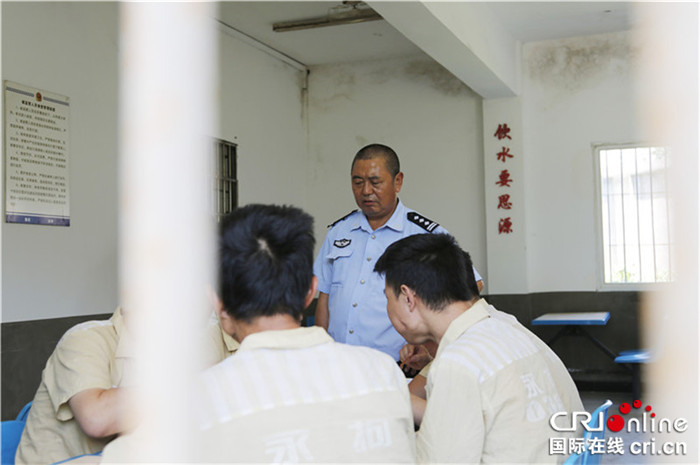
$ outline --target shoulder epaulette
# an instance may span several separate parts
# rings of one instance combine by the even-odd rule
[[[439,224],[423,216],[416,212],[407,212],[407,219],[411,222],[431,233],[433,232],[433,230],[439,226]]]
[[[354,213],[358,211],[357,208],[346,215],[327,226],[328,228],[332,228],[334,226],[338,223],[344,220]]]

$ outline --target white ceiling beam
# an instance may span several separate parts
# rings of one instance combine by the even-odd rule
[[[512,97],[518,95],[520,82],[520,44],[515,41],[492,13],[487,4],[476,2],[421,2],[417,1],[405,2],[369,1],[370,6],[383,16],[392,26],[477,93],[486,99]]]

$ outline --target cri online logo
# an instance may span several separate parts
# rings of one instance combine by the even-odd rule
[[[609,431],[619,432],[624,429],[628,432],[658,433],[675,431],[680,433],[687,430],[688,424],[686,418],[677,418],[673,420],[666,418],[657,419],[650,405],[644,407],[641,418],[630,417],[625,420],[625,416],[631,413],[633,408],[639,410],[643,403],[639,400],[633,400],[632,405],[623,402],[618,409],[621,415],[613,414],[605,421],[604,413],[600,411],[598,419],[593,419],[589,412],[571,412],[571,426],[563,426],[557,425],[557,420],[568,416],[569,412],[557,412],[550,419],[550,424],[555,431],[576,431],[579,424],[587,431],[603,431],[606,424]],[[591,422],[598,425],[592,427]]]
[[[672,421],[667,418],[662,418],[656,421],[656,415],[652,410],[652,406],[646,405],[642,412],[642,419],[634,418],[627,419],[627,432],[669,432],[673,431],[680,432],[684,432],[687,428],[687,420],[683,418],[677,418]],[[622,431],[625,427],[625,420],[622,415],[614,414],[607,419],[607,425],[609,431],[616,432]],[[617,410],[623,415],[628,415],[632,410],[632,408],[639,410],[642,406],[641,400],[634,400],[631,407],[629,403],[622,403]]]

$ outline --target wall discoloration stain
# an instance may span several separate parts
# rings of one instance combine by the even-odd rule
[[[332,108],[338,100],[342,100],[346,101],[351,100],[356,86],[356,78],[354,69],[349,66],[324,66],[312,67],[310,73],[310,80],[309,87],[313,87],[313,78],[316,73],[323,76],[323,80],[333,84],[329,86],[333,91],[319,98],[312,90],[311,95],[310,104],[315,108],[322,111],[326,111]]]
[[[627,75],[632,71],[630,68],[638,54],[638,50],[631,42],[627,33],[617,33],[566,39],[530,44],[525,56],[525,70],[529,78],[541,85],[568,91],[576,91],[582,89],[590,88],[591,83],[612,75]]]
[[[357,89],[363,89],[368,85],[374,88],[379,88],[383,86],[392,86],[393,82],[404,83],[408,82],[423,87],[431,88],[443,95],[453,97],[460,95],[474,96],[474,92],[441,65],[429,58],[423,57],[403,57],[389,60],[359,62],[343,65],[322,65],[311,67],[309,86],[310,90],[309,105],[317,111],[323,112],[331,110],[335,105],[345,102],[350,102],[358,98]],[[323,83],[323,88],[331,91],[318,93],[314,84],[316,80]]]
[[[438,63],[431,60],[412,60],[404,66],[403,71],[408,78],[419,80],[428,84],[435,89],[444,94],[450,96],[455,96],[464,93],[469,93],[470,89],[452,74]]]

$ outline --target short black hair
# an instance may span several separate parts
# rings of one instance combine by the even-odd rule
[[[307,295],[312,281],[314,241],[312,217],[299,208],[287,206],[251,204],[235,210],[223,219],[220,226],[219,243],[219,284],[222,302],[227,313],[236,319],[248,322],[257,317],[288,313],[301,321]]]
[[[402,239],[390,245],[376,263],[374,270],[384,275],[389,288],[398,296],[402,284],[412,289],[430,309],[438,311],[457,301],[470,301],[479,295],[475,292],[476,284],[469,254],[463,251],[452,236],[448,234],[416,234]]]
[[[351,170],[357,160],[364,160],[376,158],[383,158],[387,169],[394,178],[400,171],[400,164],[399,159],[395,151],[386,145],[378,144],[369,144],[358,151],[353,159]]]
[[[474,272],[473,264],[470,255],[467,251],[463,250],[462,251],[465,261],[465,266],[467,277],[467,283],[473,296],[479,296],[480,292],[477,284]]]

